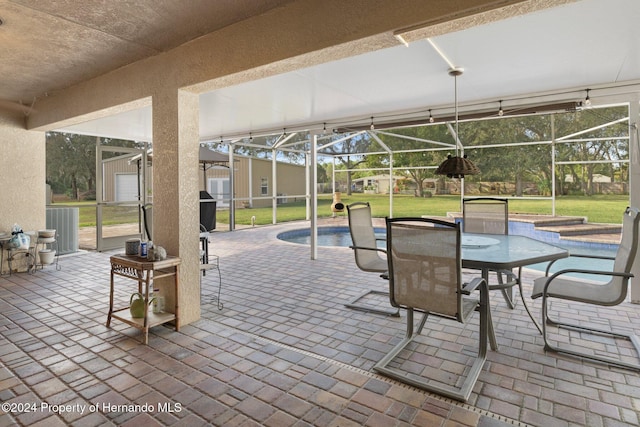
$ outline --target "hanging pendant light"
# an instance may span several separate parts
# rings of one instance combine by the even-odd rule
[[[466,154],[462,157],[456,156],[452,156],[449,154],[446,160],[440,164],[435,173],[439,175],[445,175],[450,178],[464,178],[465,175],[472,175],[480,173],[479,169],[472,161],[468,159]]]
[[[458,110],[457,77],[463,73],[463,68],[454,67],[449,70],[449,75],[454,77],[455,117],[455,133],[456,155],[454,156],[448,155],[446,160],[440,164],[435,173],[439,175],[445,175],[450,178],[462,178],[466,175],[478,174],[480,171],[476,165],[464,155],[461,158],[458,154],[458,134],[459,136]]]

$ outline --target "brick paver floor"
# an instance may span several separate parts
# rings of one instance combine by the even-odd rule
[[[60,258],[61,271],[48,267],[33,274],[20,273],[0,278],[0,397],[0,425],[85,426],[115,425],[334,426],[506,426],[619,426],[640,424],[640,374],[543,351],[542,338],[519,303],[513,311],[507,308],[499,293],[492,294],[492,313],[500,351],[492,351],[468,402],[460,403],[410,387],[372,372],[373,365],[404,336],[405,312],[398,319],[347,309],[342,304],[372,286],[383,290],[386,283],[374,274],[358,271],[349,248],[320,247],[317,260],[311,260],[309,247],[277,240],[278,232],[308,226],[308,222],[213,233],[209,250],[220,257],[222,311],[211,298],[218,293],[218,275],[208,273],[203,279],[202,318],[177,332],[168,325],[152,328],[148,347],[141,344],[139,331],[116,321],[106,329],[109,279],[109,253],[84,252]],[[477,315],[464,330],[452,322],[430,321],[412,358],[415,368],[433,376],[445,372],[453,382],[464,371],[466,359],[474,350],[477,337]],[[597,309],[557,304],[554,308],[568,316],[640,332],[639,306],[626,303],[613,309]],[[632,357],[630,348],[622,343],[581,340],[579,345],[619,352],[625,358]],[[527,269],[524,280],[527,293],[533,277],[543,273]],[[120,305],[128,302],[128,292],[116,296]],[[540,314],[539,301],[529,302],[535,313]],[[388,304],[382,296],[371,303]]]

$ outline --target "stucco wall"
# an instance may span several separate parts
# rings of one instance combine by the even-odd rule
[[[46,194],[45,133],[25,130],[22,115],[13,116],[0,114],[0,171],[2,171],[2,180],[0,184],[0,233],[6,232],[10,233],[14,223],[18,223],[25,231],[43,229],[46,223]],[[4,266],[0,266],[4,272],[6,266],[6,261]]]
[[[22,226],[24,230],[36,230],[45,226],[46,185],[45,142],[45,133],[36,131],[25,131],[23,122],[20,117],[12,117],[0,115],[0,170],[4,171],[2,175],[2,182],[0,186],[0,232],[10,231],[12,225],[16,222]]]

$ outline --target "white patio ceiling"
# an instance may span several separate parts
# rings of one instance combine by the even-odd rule
[[[638,90],[640,78],[640,0],[584,0],[430,39],[454,65],[465,68],[465,72],[458,80],[460,111],[488,108],[497,110],[501,99],[505,110],[517,105],[565,100],[583,100],[589,87],[591,98],[596,101],[601,96]],[[200,140],[216,140],[302,129],[330,129],[335,127],[369,123],[372,116],[375,123],[411,117],[428,117],[430,108],[434,116],[451,116],[453,100],[453,78],[447,74],[449,65],[426,39],[395,47],[201,94]],[[151,141],[151,106],[61,129],[61,131]]]

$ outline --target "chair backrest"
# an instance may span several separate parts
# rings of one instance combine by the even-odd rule
[[[395,306],[407,307],[441,316],[455,319],[462,322],[462,296],[460,230],[460,225],[426,218],[387,218],[387,254],[391,303]]]
[[[371,272],[377,272],[384,273],[387,269],[387,263],[386,259],[380,256],[380,252],[375,250],[377,245],[374,228],[372,222],[371,209],[369,203],[365,202],[357,202],[347,206],[348,217],[350,233],[352,240],[356,263],[361,270]],[[361,249],[363,248],[372,248],[370,249]]]
[[[639,235],[640,211],[636,208],[628,207],[623,216],[623,226],[621,239],[614,262],[613,271],[620,272],[630,273],[637,252]],[[620,297],[619,302],[621,302],[626,298],[628,279],[614,275],[608,284],[610,288],[609,292],[620,292]]]
[[[470,198],[463,200],[463,231],[470,233],[493,234],[508,234],[508,200],[499,198]]]

